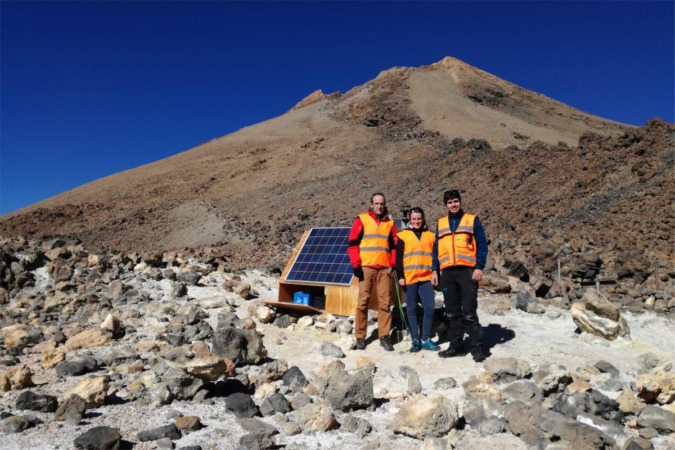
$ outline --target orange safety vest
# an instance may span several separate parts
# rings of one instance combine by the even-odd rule
[[[458,226],[454,233],[451,230],[448,215],[438,220],[437,228],[438,234],[438,256],[441,270],[453,266],[462,266],[475,267],[476,263],[476,243],[474,235],[474,227],[475,215],[465,213],[462,217]]]
[[[422,232],[419,240],[412,230],[405,230],[397,234],[398,238],[404,241],[404,252],[402,256],[405,280],[406,284],[409,285],[414,283],[427,281],[431,279],[434,237],[433,233],[426,231]]]
[[[368,213],[359,215],[363,228],[363,235],[359,247],[361,261],[363,266],[373,266],[390,267],[389,257],[390,251],[388,238],[395,223],[389,218],[382,219],[378,224]]]

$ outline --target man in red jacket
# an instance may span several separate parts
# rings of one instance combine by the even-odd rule
[[[373,289],[377,289],[378,309],[378,335],[380,344],[385,351],[393,351],[393,347],[389,339],[391,324],[390,297],[391,276],[393,278],[396,258],[395,253],[397,237],[397,229],[387,210],[385,196],[381,193],[376,193],[371,198],[371,204],[367,212],[358,216],[355,220],[350,232],[348,251],[355,275],[359,280],[359,294],[355,317],[356,321],[355,328],[356,348],[360,350],[365,349],[365,340],[367,328],[368,303]]]

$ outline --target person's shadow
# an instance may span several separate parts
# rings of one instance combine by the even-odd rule
[[[499,324],[490,324],[483,328],[483,349],[487,351],[489,355],[491,353],[491,349],[500,344],[502,344],[511,340],[515,337],[515,333],[512,329],[505,328]]]

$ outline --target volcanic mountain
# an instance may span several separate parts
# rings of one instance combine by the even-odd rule
[[[521,260],[526,266],[544,266],[542,276],[551,276],[554,257],[593,248],[595,254],[610,253],[603,267],[617,275],[621,261],[641,261],[643,283],[654,260],[671,268],[674,125],[654,119],[644,127],[633,127],[596,117],[498,78],[450,57],[434,64],[417,68],[392,68],[381,73],[374,79],[343,94],[314,92],[283,115],[243,129],[164,160],[108,176],[0,218],[0,236],[75,237],[89,249],[103,251],[153,251],[210,247],[220,249],[236,267],[283,266],[304,229],[315,226],[350,226],[356,214],[366,209],[371,194],[382,190],[395,217],[404,205],[423,206],[431,222],[444,213],[441,193],[450,187],[462,190],[464,206],[481,217],[491,242],[491,253]]]

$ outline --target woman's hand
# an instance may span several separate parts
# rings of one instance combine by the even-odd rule
[[[432,271],[431,278],[431,283],[433,287],[436,287],[438,284],[438,276],[436,271]]]

